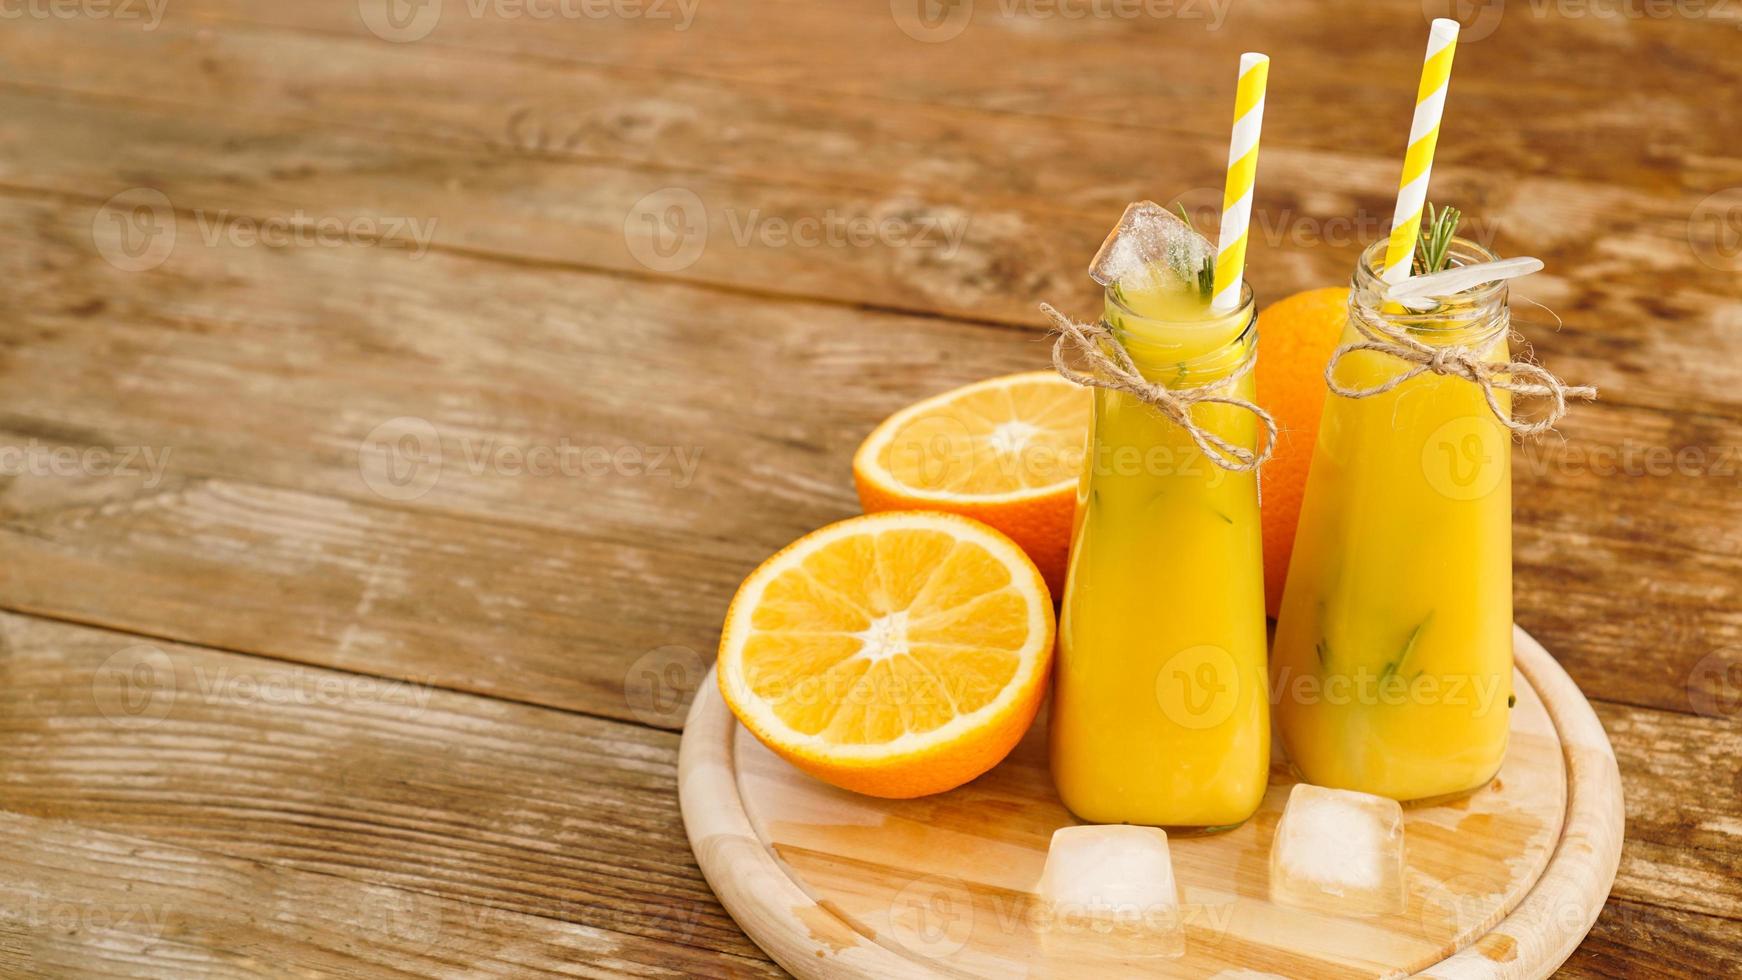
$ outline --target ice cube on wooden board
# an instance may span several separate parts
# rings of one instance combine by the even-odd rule
[[[1120,935],[1136,941],[1142,955],[1168,957],[1184,955],[1184,929],[1166,832],[1158,828],[1121,825],[1087,825],[1059,828],[1052,836],[1038,892],[1049,916],[1049,931],[1060,941],[1084,935]]]
[[[1177,215],[1150,201],[1139,201],[1129,205],[1115,228],[1108,236],[1092,260],[1089,269],[1090,277],[1103,286],[1119,285],[1127,290],[1176,288],[1182,290],[1198,290],[1197,272],[1216,256],[1214,246]]]
[[[1340,914],[1367,916],[1401,912],[1404,907],[1404,836],[1401,805],[1387,797],[1304,784],[1294,785],[1272,842],[1269,885],[1272,902]]]

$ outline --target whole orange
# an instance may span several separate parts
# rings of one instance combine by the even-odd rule
[[[1259,313],[1259,355],[1255,372],[1258,403],[1274,417],[1280,430],[1274,453],[1262,470],[1262,519],[1267,614],[1274,618],[1278,612],[1325,398],[1324,369],[1347,323],[1348,287],[1327,287],[1296,293],[1270,304]]]

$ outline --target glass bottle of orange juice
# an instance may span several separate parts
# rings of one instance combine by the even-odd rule
[[[1132,393],[1097,387],[1060,622],[1050,726],[1051,771],[1063,803],[1083,821],[1183,827],[1222,827],[1240,824],[1257,809],[1266,788],[1270,755],[1260,528],[1256,472],[1224,469],[1200,449],[1186,430]],[[1214,314],[1204,293],[1164,286],[1145,289],[1113,286],[1107,288],[1103,325],[1147,380],[1178,391],[1207,386],[1225,387],[1228,396],[1251,402],[1257,337],[1251,290],[1243,287],[1239,310]],[[1258,417],[1239,406],[1201,401],[1190,409],[1193,423],[1233,445],[1252,449],[1258,441]]]
[[[1458,794],[1481,786],[1497,772],[1507,748],[1512,675],[1510,436],[1494,412],[1510,413],[1510,393],[1496,387],[1491,408],[1481,386],[1465,378],[1426,371],[1381,391],[1415,365],[1382,351],[1354,350],[1333,364],[1337,385],[1366,397],[1328,397],[1312,460],[1275,638],[1271,674],[1279,736],[1292,762],[1310,783],[1378,794],[1405,801]],[[1343,345],[1362,342],[1361,319],[1424,344],[1422,357],[1457,347],[1492,365],[1509,360],[1507,284],[1497,281],[1442,300],[1436,309],[1418,313],[1386,301],[1378,272],[1386,242],[1368,247],[1356,269]],[[1451,246],[1451,265],[1490,261],[1496,256],[1480,246],[1458,238]]]

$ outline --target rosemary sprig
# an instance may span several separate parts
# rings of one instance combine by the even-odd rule
[[[1424,630],[1434,618],[1431,611],[1426,618],[1416,625],[1409,635],[1400,653],[1396,659],[1386,664],[1380,675],[1380,682],[1384,681],[1394,674],[1400,673],[1406,661],[1415,649]]]
[[[1195,278],[1200,297],[1207,299],[1214,295],[1215,257],[1213,254],[1205,257],[1200,267],[1195,270],[1188,268],[1179,268],[1175,270],[1184,278]],[[1174,207],[1187,227],[1196,231],[1192,217],[1182,203],[1176,201]]]
[[[1412,275],[1419,276],[1441,271],[1446,267],[1450,245],[1462,216],[1458,209],[1448,206],[1437,210],[1431,202],[1426,205],[1428,218],[1427,227],[1418,238],[1412,265]]]

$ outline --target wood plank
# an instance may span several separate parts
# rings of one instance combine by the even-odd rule
[[[664,171],[657,183],[708,184],[703,207],[711,207],[707,248],[734,277],[717,282],[914,308],[941,308],[966,315],[1034,326],[1033,303],[1042,296],[1075,298],[1078,308],[1093,308],[1077,268],[1107,218],[1086,219],[1082,210],[1060,215],[1044,188],[1011,188],[1009,195],[949,195],[948,203],[927,192],[943,211],[907,212],[917,234],[923,221],[965,220],[963,246],[978,250],[974,256],[942,255],[947,249],[819,249],[849,253],[827,268],[802,261],[820,250],[797,247],[736,247],[734,221],[749,221],[752,212],[781,219],[870,217],[882,202],[911,194],[911,182],[854,178],[866,191],[816,187],[806,202],[786,211],[766,198],[768,188],[735,175],[747,167],[788,184],[801,180],[794,172],[771,169],[764,153],[688,143],[666,150],[626,151],[635,167],[683,165],[684,160],[729,160],[724,169],[700,172]],[[1742,308],[1725,291],[1729,277],[1694,260],[1687,243],[1688,199],[1642,225],[1596,233],[1618,214],[1637,214],[1647,204],[1590,186],[1560,185],[1551,192],[1534,185],[1508,197],[1506,207],[1522,207],[1518,219],[1491,218],[1485,226],[1509,247],[1545,252],[1563,274],[1533,279],[1522,296],[1554,306],[1574,322],[1567,332],[1529,331],[1553,366],[1569,376],[1599,382],[1608,398],[1683,410],[1697,394],[1708,408],[1733,402],[1733,391],[1714,352],[1732,347]],[[403,166],[414,186],[422,172],[466,172],[524,165],[537,171],[520,185],[557,184],[562,160],[503,160],[503,140],[489,129],[504,124],[511,141],[546,138],[515,130],[521,109],[539,115],[534,103],[523,103],[500,118],[475,110],[432,111],[422,106],[470,106],[464,87],[487,87],[494,76],[450,78],[391,47],[381,61],[381,83],[363,92],[320,41],[291,46],[286,56],[267,57],[267,48],[196,37],[163,38],[164,49],[111,50],[108,61],[183,66],[206,63],[207,71],[162,70],[149,89],[233,104],[237,86],[252,99],[299,108],[304,117],[280,120],[271,134],[231,134],[230,143],[280,145],[292,128],[299,145],[308,143],[307,111],[420,137],[420,149],[435,135],[448,140],[465,133],[481,149],[444,163],[411,159]],[[208,218],[223,207],[258,216],[287,212],[286,189],[304,197],[314,215],[367,219],[386,214],[434,224],[437,246],[452,242],[555,261],[574,258],[608,269],[649,271],[626,252],[623,220],[651,185],[609,165],[588,162],[589,197],[618,197],[617,203],[581,221],[592,224],[577,252],[572,207],[556,212],[546,199],[484,218],[485,226],[452,235],[451,189],[444,184],[434,200],[414,192],[381,201],[381,180],[360,188],[346,174],[329,174],[333,161],[284,168],[277,152],[255,171],[276,175],[245,198],[234,197],[238,174],[226,173],[215,188],[210,175],[170,181],[185,206],[205,209]],[[1348,170],[1348,160],[1300,159],[1276,181],[1281,204],[1257,217],[1271,258],[1254,258],[1254,279],[1269,296],[1344,277],[1356,243],[1372,235],[1335,231],[1338,214],[1366,214],[1374,228],[1382,223],[1386,200],[1368,200],[1360,181],[1383,187],[1379,165],[1361,164],[1362,179],[1348,182],[1330,212],[1316,202],[1327,199],[1327,175]],[[1081,204],[1103,213],[1117,212],[1118,201],[1143,192],[1135,185],[1111,185],[1107,164],[1144,150],[1096,155],[1070,155],[1071,138],[1046,144],[1031,170],[1051,174],[1085,174],[1088,186],[1117,186],[1117,192]],[[945,140],[942,119],[927,125],[901,120],[934,143],[974,148],[980,154],[952,166],[964,174],[1002,172],[985,149],[1036,144],[1037,134],[978,131]],[[893,127],[869,132],[855,126],[832,141],[841,159],[868,160],[871,171],[886,171],[893,165],[875,156],[900,136]],[[1177,143],[1173,163],[1200,185],[1214,182],[1221,150],[1215,140]],[[825,117],[767,118],[756,144],[769,146],[823,130]],[[139,131],[139,143],[162,144],[164,132],[143,122],[117,122],[117,110],[96,110],[90,138],[108,142],[119,131]],[[347,138],[335,138],[314,157],[363,157],[356,164],[372,174],[391,167],[380,159],[393,148],[369,148]],[[359,200],[375,198],[381,208],[373,213],[331,203],[319,189],[334,183]],[[514,92],[553,89],[526,76],[490,93],[490,103],[514,104]],[[516,221],[561,211],[565,220],[528,240]],[[1068,230],[1068,240],[1036,251],[1034,229],[1044,225]],[[80,186],[124,187],[123,175],[92,172]],[[748,111],[765,118],[776,108],[733,103],[716,106],[721,115]],[[626,91],[588,89],[576,99],[630,99]],[[55,84],[76,84],[44,67],[34,76]],[[524,198],[524,187],[498,185],[498,198]],[[118,92],[118,79],[107,85],[77,81],[92,91]],[[21,35],[23,53],[53,48]],[[1664,319],[1686,320],[1675,332],[1656,328]],[[72,145],[55,152],[57,161],[81,155]],[[430,93],[433,75],[454,88]],[[1341,235],[1340,244],[1319,246],[1321,235]],[[1000,211],[1014,199],[1027,216]],[[102,32],[98,40],[133,37],[132,33]],[[600,148],[607,158],[625,157],[624,149]],[[672,104],[694,92],[676,92],[659,104]],[[21,133],[20,154],[38,147]],[[1441,183],[1463,178],[1441,167]],[[601,167],[616,177],[603,182],[592,172]],[[1543,316],[1520,303],[1520,318]],[[1661,380],[1667,370],[1676,372],[1676,384]],[[618,132],[621,125],[598,124],[603,131]],[[195,146],[189,157],[212,157]],[[190,206],[181,187],[201,202]],[[808,272],[793,277],[794,261]],[[212,144],[187,133],[200,147]],[[1664,280],[1679,284],[1665,293]],[[734,170],[730,160],[747,160]]]
[[[1742,975],[1742,932],[1735,921],[1611,899],[1591,932],[1556,977],[1580,978],[1591,977],[1663,978],[1671,980],[1702,976],[1713,977]]]
[[[1179,111],[1111,126],[1091,114],[1041,115],[840,95],[809,85],[799,88],[541,58],[504,58],[501,54],[450,45],[378,44],[366,33],[310,32],[225,19],[214,31],[204,16],[234,16],[234,4],[141,31],[120,20],[24,20],[0,38],[9,84],[129,101],[220,108],[245,104],[257,115],[319,120],[328,126],[420,135],[559,157],[638,163],[654,170],[770,177],[785,184],[925,188],[928,194],[1028,199],[1038,206],[1083,211],[1117,210],[1130,200],[1167,192],[1152,185],[1161,175],[1130,165],[1169,146],[1169,167],[1180,167],[1181,143],[1195,173],[1201,154],[1213,151],[1225,109],[1202,96],[1223,82],[1224,65],[1208,54],[1180,61],[1184,71],[1209,73],[1175,98]],[[1608,184],[1629,183],[1633,168],[1615,166],[1614,152],[1649,154],[1649,178],[1639,189],[1707,193],[1723,181],[1700,179],[1692,154],[1665,155],[1661,132],[1629,141],[1610,125],[1603,155],[1538,149],[1506,161],[1508,172],[1576,178],[1582,166],[1603,165],[1592,177]],[[1289,111],[1290,98],[1305,100],[1303,81],[1325,82],[1312,63],[1290,65],[1290,85],[1276,93],[1266,144],[1386,157],[1392,132],[1375,132],[1376,140],[1326,141],[1338,125],[1379,126],[1384,120],[1372,114]],[[1492,146],[1439,162],[1497,167]],[[1496,143],[1508,155],[1524,148],[1513,140],[1493,140],[1478,128],[1464,146]],[[1689,134],[1724,147],[1719,127],[1700,125]],[[1372,215],[1365,239],[1382,235],[1385,215]],[[1519,98],[1518,85],[1487,85],[1494,94]],[[1356,87],[1340,70],[1335,79],[1345,89],[1373,92],[1371,84]],[[1459,100],[1484,80],[1460,78]],[[531,32],[519,31],[502,40],[538,44]],[[1650,125],[1682,127],[1693,120],[1672,116]],[[75,43],[83,55],[75,62],[61,53]],[[367,52],[368,72],[358,72],[353,59]],[[1614,124],[1638,123],[1642,117],[1620,115]],[[323,17],[312,7],[291,19]],[[1377,52],[1401,63],[1402,50]],[[1300,128],[1295,138],[1271,130]],[[1260,219],[1271,202],[1258,200]],[[1162,83],[1184,84],[1162,72]]]
[[[15,475],[0,492],[6,540],[23,559],[0,567],[0,599],[14,607],[152,634],[399,676],[438,676],[448,685],[617,717],[631,717],[621,693],[637,657],[670,645],[710,658],[720,617],[740,577],[792,537],[857,510],[848,475],[851,451],[879,417],[923,395],[993,374],[1044,367],[1045,347],[1023,332],[811,304],[775,304],[693,288],[366,248],[179,247],[160,269],[133,275],[89,259],[88,213],[75,204],[0,199],[0,261],[11,318],[0,335],[0,427],[12,447],[151,447],[164,462],[163,474]],[[1622,451],[1630,444],[1706,451],[1704,471],[1630,477],[1571,462],[1552,447],[1518,466],[1518,618],[1546,641],[1591,696],[1686,711],[1685,682],[1701,659],[1742,641],[1737,595],[1742,500],[1716,466],[1720,449],[1742,445],[1742,425],[1729,416],[1668,413],[1604,402],[1577,410],[1565,425],[1569,449]],[[384,484],[378,426],[403,416],[425,419],[442,456],[432,486]],[[637,455],[637,465],[527,471],[527,454],[559,448]],[[485,663],[512,633],[528,650],[513,669]],[[1655,582],[1650,601],[1616,606],[1612,596],[1639,579]],[[197,220],[180,229],[199,242]]]
[[[709,661],[723,608],[740,578],[736,565],[723,561],[512,526],[366,506],[338,499],[222,481],[175,479],[157,490],[124,500],[62,509],[0,531],[13,558],[0,573],[0,598],[6,607],[452,688],[675,728]]]
[[[1429,10],[1410,5],[1342,3],[1326,7],[1271,0],[1124,5],[1068,3],[962,5],[967,29],[945,41],[924,44],[905,34],[885,1],[698,5],[687,25],[678,17],[527,17],[516,4],[475,4],[438,20],[423,39],[396,46],[447,55],[457,49],[572,66],[597,66],[776,88],[785,99],[824,95],[876,101],[885,112],[918,103],[1065,123],[1086,119],[1102,130],[1150,133],[1149,155],[1166,151],[1174,135],[1224,132],[1229,70],[1243,50],[1264,50],[1275,58],[1278,74],[1266,120],[1266,145],[1372,152],[1399,158]],[[1438,163],[1659,187],[1712,190],[1738,180],[1737,142],[1686,106],[1705,104],[1715,89],[1742,90],[1726,28],[1736,16],[1601,16],[1596,7],[1489,7],[1470,10]],[[348,6],[192,0],[176,7],[176,20],[201,24],[271,23],[373,43],[363,19]],[[1627,88],[1565,85],[1573,77],[1629,79]],[[1131,11],[1122,16],[1092,15],[1092,9]],[[1674,52],[1661,57],[1641,57],[1641,50]]]
[[[311,668],[7,614],[0,616],[0,778],[7,810],[348,881],[350,896],[371,894],[363,885],[437,897],[444,908],[502,912],[498,936],[561,934],[615,941],[628,952],[687,947],[658,954],[692,969],[714,955],[745,963],[760,957],[713,899],[685,844],[675,789],[677,739],[668,733],[377,678]],[[241,888],[237,913],[259,913],[272,894],[251,895]],[[568,931],[529,926],[535,916],[585,927]],[[147,867],[119,872],[123,880],[149,879]],[[342,906],[320,913],[345,917]]]
[[[113,977],[181,979],[274,976],[375,977],[541,976],[682,978],[723,971],[740,977],[779,977],[785,974],[759,958],[708,953],[677,943],[635,938],[575,924],[441,899],[430,895],[231,857],[58,821],[0,812],[0,972],[16,978]]]
[[[640,92],[629,82],[608,76],[588,78],[589,87],[573,90],[572,74],[540,66],[513,66],[520,74],[498,79],[499,72],[463,71],[419,57],[405,46],[391,46],[372,62],[372,84],[362,85],[335,55],[334,41],[203,34],[138,33],[113,24],[113,30],[46,22],[29,27],[51,38],[77,30],[79,37],[115,44],[102,64],[153,66],[146,91],[219,109],[235,102],[238,89],[251,101],[279,107],[294,117],[338,118],[357,128],[384,128],[403,135],[436,136],[501,149],[530,142],[563,155],[589,132],[653,131],[642,150],[610,138],[584,147],[583,160],[599,157],[655,165],[671,180],[708,180],[709,240],[735,252],[731,224],[757,212],[786,219],[832,215],[842,219],[871,216],[863,198],[790,212],[755,201],[767,188],[739,186],[747,170],[783,184],[816,185],[815,173],[829,173],[831,165],[806,152],[803,167],[774,163],[769,148],[830,132],[834,160],[855,162],[856,172],[833,178],[884,196],[912,193],[912,180],[885,176],[902,170],[887,154],[905,132],[913,144],[973,153],[947,168],[968,177],[976,191],[966,196],[945,185],[945,197],[966,230],[965,244],[984,243],[989,250],[978,259],[929,264],[920,290],[875,288],[875,301],[930,308],[922,293],[946,299],[943,307],[967,315],[1034,324],[1031,307],[1035,295],[1085,295],[1076,267],[1107,220],[1085,221],[1081,212],[1115,213],[1123,200],[1146,191],[1130,181],[1124,159],[1145,153],[1139,146],[1119,147],[1120,132],[1111,134],[1113,153],[1090,155],[1071,152],[1088,134],[1058,133],[1058,123],[1010,132],[1007,117],[996,117],[977,128],[939,117],[923,120],[863,114],[843,119],[837,112],[791,118],[791,109],[767,95],[752,105],[741,100],[710,106],[703,117],[756,118],[749,148],[698,143],[694,126],[634,126],[620,121],[650,112],[647,105],[687,105],[698,96],[699,83],[661,95]],[[1600,382],[1613,397],[1638,397],[1632,389],[1667,362],[1690,371],[1703,371],[1712,345],[1727,348],[1734,324],[1742,322],[1742,305],[1678,291],[1660,296],[1662,279],[1706,276],[1715,289],[1726,277],[1697,263],[1686,249],[1692,199],[1681,202],[1645,239],[1620,249],[1618,238],[1633,235],[1615,221],[1644,207],[1643,200],[1617,200],[1607,188],[1565,185],[1547,197],[1534,185],[1508,201],[1527,210],[1516,218],[1491,213],[1484,227],[1510,247],[1540,251],[1551,242],[1562,252],[1555,267],[1577,269],[1579,281],[1542,277],[1529,287],[1536,296],[1593,325],[1609,319],[1622,328],[1671,316],[1710,324],[1711,333],[1682,344],[1658,331],[1644,332],[1645,357],[1625,357],[1629,344],[1576,334],[1537,337],[1563,369]],[[1345,185],[1347,195],[1328,212],[1309,206],[1309,199],[1323,199],[1332,181],[1350,163],[1323,157],[1294,158],[1286,147],[1280,152],[1287,167],[1274,181],[1283,199],[1269,219],[1261,206],[1258,221],[1276,261],[1254,260],[1254,274],[1267,295],[1344,276],[1354,250],[1348,244],[1314,248],[1319,235],[1331,234],[1339,215],[1365,215],[1372,228],[1343,236],[1349,241],[1368,240],[1383,223],[1387,200],[1363,192],[1359,180]],[[36,83],[116,95],[141,87],[127,76],[69,70],[61,61],[37,55],[20,76]],[[1175,192],[1206,191],[1216,182],[1222,150],[1218,139],[1174,140],[1170,165],[1181,176]],[[979,234],[1046,225],[1068,229],[1070,250],[1042,256],[1017,254],[1033,247],[1009,242],[1012,252]],[[1105,191],[1085,199],[1066,188],[1043,187],[1022,180],[1000,194],[1011,168],[1011,144],[1036,155],[1019,171],[1082,176],[1082,186]],[[635,209],[626,197],[591,242],[602,250],[594,259],[605,267],[639,269],[640,265],[622,262],[621,218]],[[1032,268],[1056,263],[1033,283],[1006,283],[1009,292],[988,295],[983,283],[949,281],[950,276],[979,270]],[[1024,194],[1040,202],[1034,215],[1014,223],[999,218],[992,229],[976,229],[973,219]],[[602,104],[600,120],[575,125],[547,118],[550,105]],[[852,273],[807,295],[853,296],[864,264],[848,263]],[[43,37],[20,35],[15,59],[50,48]],[[788,290],[803,283],[775,269],[761,285]],[[1359,163],[1360,181],[1377,180],[1384,168],[1376,161]],[[879,258],[872,265],[889,265],[898,280],[916,271]],[[1648,256],[1652,270],[1624,275],[1641,255]],[[1462,180],[1457,170],[1440,167],[1441,184]],[[1061,203],[1074,215],[1040,216]],[[1708,390],[1728,400],[1728,389],[1719,383]],[[939,211],[915,219],[954,220]],[[907,248],[908,257],[940,250]],[[468,99],[482,85],[487,99]],[[1582,245],[1593,246],[1580,255],[1565,253]],[[533,243],[530,254],[551,255]],[[849,252],[884,252],[888,249],[845,249]],[[524,100],[530,90],[546,102]],[[935,185],[924,196],[938,201]],[[992,197],[977,190],[991,183]],[[760,259],[748,266],[753,278]]]
[[[416,255],[430,237],[439,251],[488,254],[559,268],[604,269],[639,277],[671,276],[741,292],[821,298],[841,302],[1036,324],[1036,296],[1074,297],[1085,303],[1093,291],[1082,270],[1116,213],[1063,225],[1024,202],[993,203],[975,210],[912,189],[861,191],[700,174],[659,173],[628,165],[555,159],[415,137],[337,131],[309,121],[256,118],[232,109],[190,115],[185,108],[97,105],[65,97],[0,93],[0,186],[90,197],[93,205],[134,186],[154,188],[193,219],[189,241],[200,241],[226,211],[233,215],[372,226]]]
[[[134,498],[112,481],[94,481],[93,495],[118,499],[14,518],[0,532],[15,560],[0,571],[0,598],[12,608],[563,707],[677,727],[682,700],[658,710],[640,684],[648,663],[681,664],[686,696],[712,655],[720,619],[741,575],[801,529],[763,529],[735,543],[739,558],[701,556],[670,546],[628,546],[531,528],[489,524],[287,490],[191,477]],[[1557,653],[1587,690],[1686,712],[1694,667],[1737,630],[1733,604],[1713,607],[1736,589],[1737,561],[1579,534],[1520,528],[1517,602],[1525,625],[1545,624],[1568,644]],[[1678,573],[1652,599],[1596,625],[1585,615],[1612,607],[1616,567]],[[848,513],[812,500],[816,524]],[[1666,628],[1665,620],[1722,632],[1701,637]],[[1700,681],[1721,697],[1721,673]]]
[[[502,915],[505,935],[530,915],[607,931],[626,944],[660,940],[742,959],[757,956],[713,901],[690,858],[677,817],[675,737],[667,733],[440,690],[11,615],[0,615],[0,778],[9,811],[261,863],[278,875],[306,872],[468,907],[466,915]],[[1597,705],[1623,765],[1629,828],[1614,900],[1680,909],[1669,920],[1696,934],[1722,935],[1742,914],[1742,873],[1721,835],[1741,817],[1742,753],[1722,721],[1613,705]],[[1690,773],[1705,774],[1699,797],[1689,798]],[[1625,936],[1640,926],[1626,919],[1612,924]]]
[[[905,182],[860,189],[705,171],[648,171],[647,165],[568,159],[371,130],[338,132],[302,120],[264,118],[217,106],[191,117],[181,108],[97,105],[16,94],[0,100],[8,115],[0,140],[12,167],[0,166],[0,182],[85,196],[92,204],[130,186],[148,184],[188,211],[383,223],[404,218],[433,233],[434,247],[646,275],[668,275],[729,288],[950,315],[1034,327],[1042,297],[1088,312],[1094,293],[1081,268],[1120,208],[1109,200],[1078,210]],[[1532,280],[1525,294],[1558,310],[1573,324],[1564,333],[1531,332],[1555,367],[1629,402],[1682,407],[1691,395],[1710,405],[1732,405],[1735,394],[1712,352],[1731,350],[1742,310],[1729,288],[1731,273],[1698,262],[1689,244],[1690,218],[1700,200],[1550,178],[1520,179],[1479,170],[1440,167],[1435,185],[1482,217],[1477,226],[1503,250],[1546,255],[1553,271]],[[1375,236],[1340,226],[1351,214],[1374,230],[1383,227],[1395,165],[1376,157],[1281,148],[1265,154],[1270,200],[1251,266],[1254,283],[1265,297],[1345,279],[1359,244]],[[1213,200],[1225,152],[1220,138],[1173,141],[1166,197]],[[864,233],[857,244],[828,245],[825,227],[845,236],[850,226]],[[821,238],[808,247],[791,236],[806,221]],[[461,192],[493,201],[491,208],[455,206]],[[689,232],[656,232],[649,220],[669,218]],[[1675,371],[1675,395],[1657,378]],[[1665,318],[1682,321],[1675,331],[1657,327]],[[656,238],[673,252],[652,252]]]
[[[1597,702],[1595,706],[1614,747],[1623,776],[1626,806],[1626,841],[1614,896],[1618,899],[1716,915],[1742,922],[1742,854],[1735,844],[1742,829],[1742,734],[1736,722],[1742,703],[1729,704],[1730,714],[1716,717],[1692,716]]]

